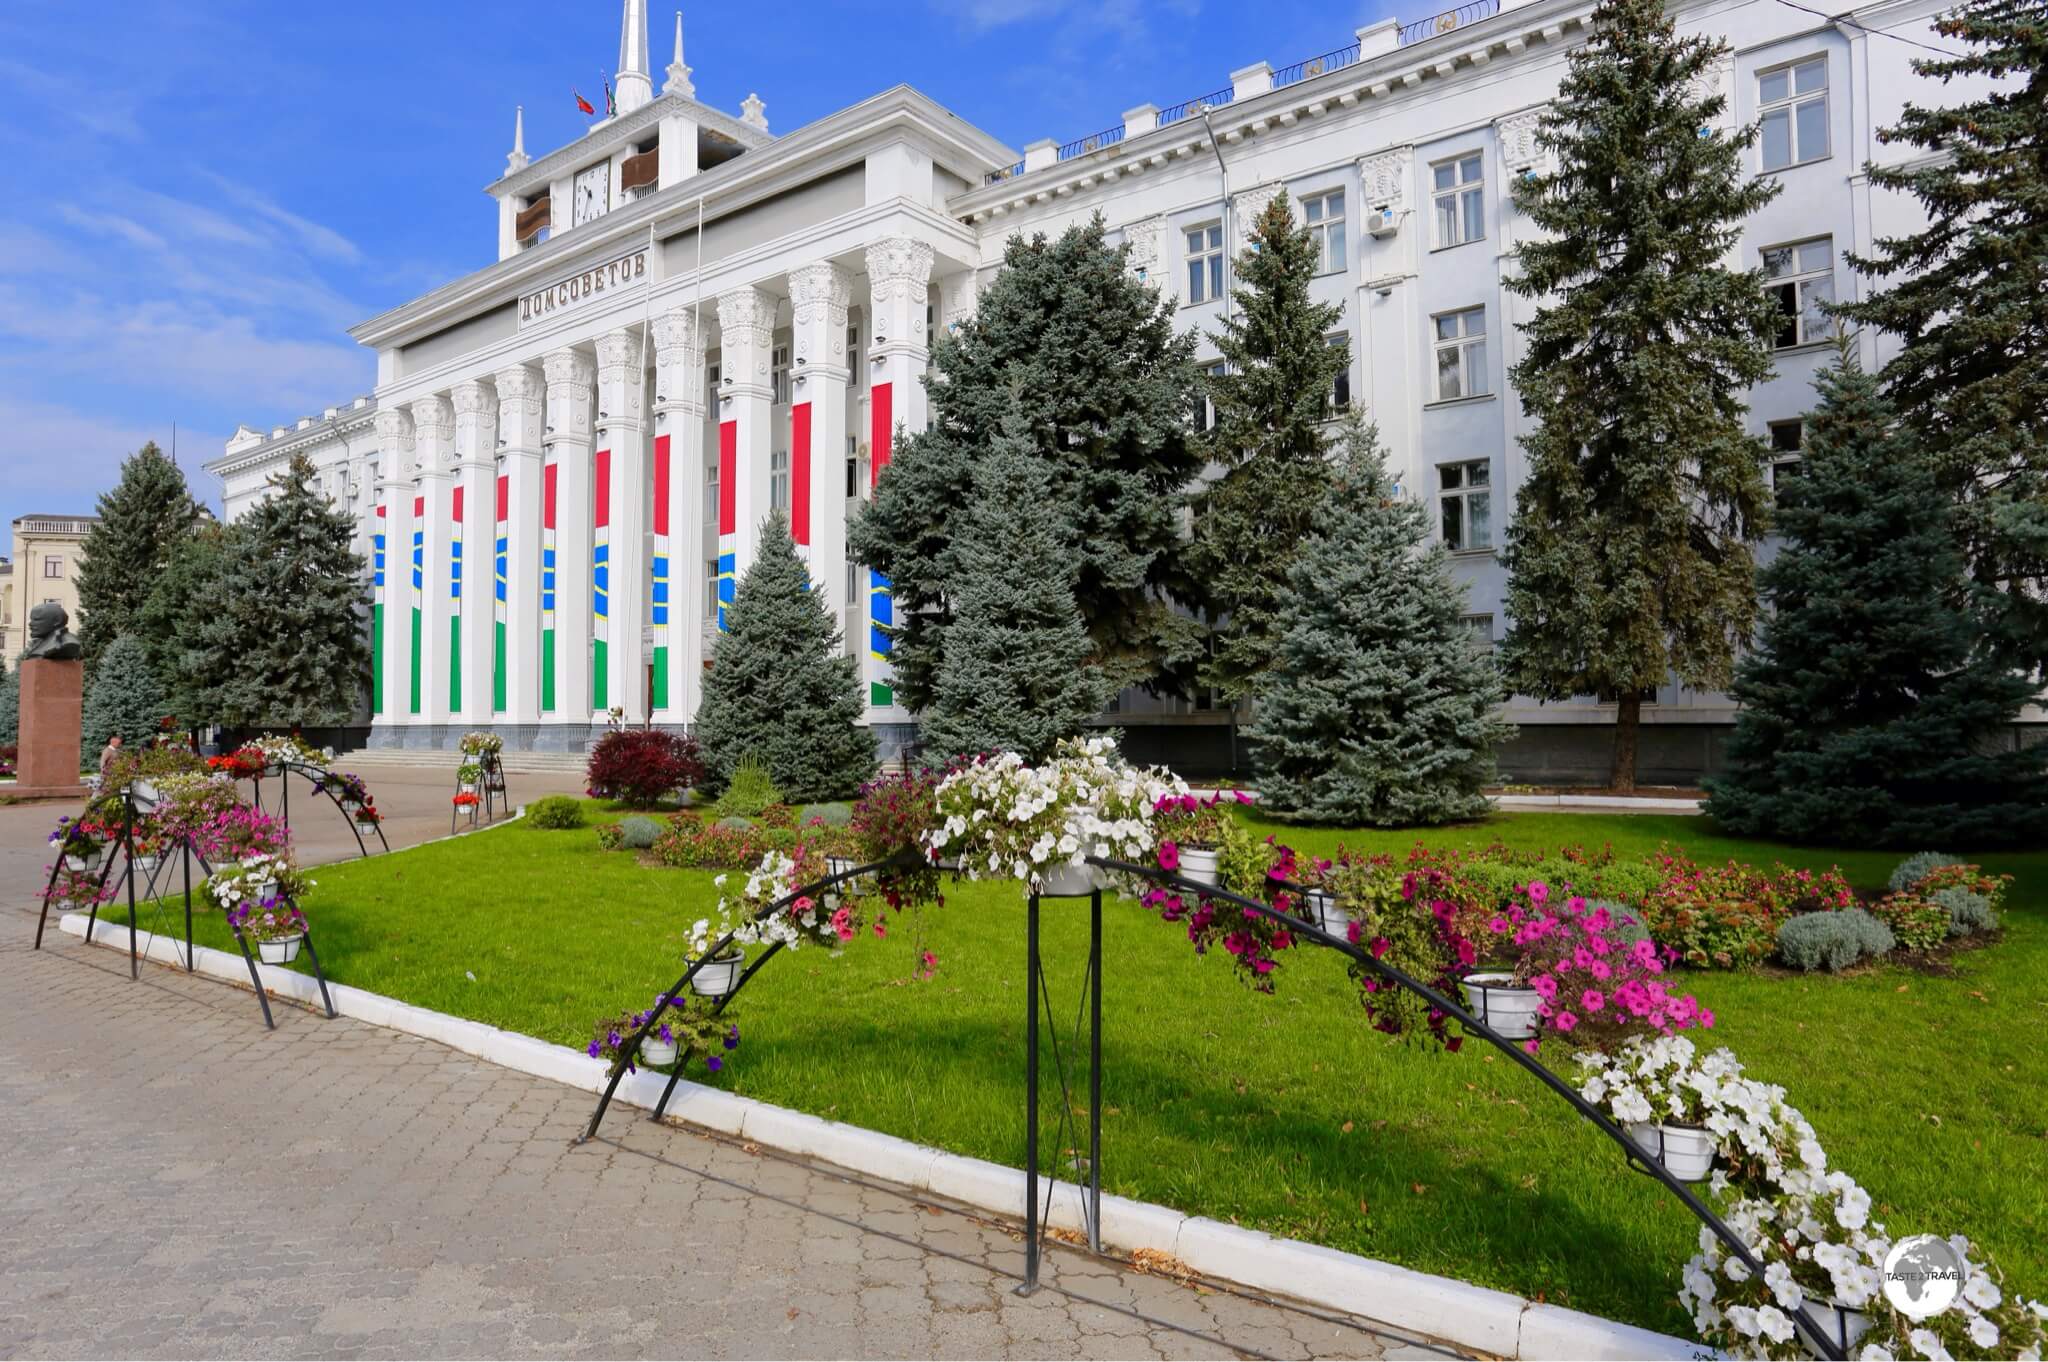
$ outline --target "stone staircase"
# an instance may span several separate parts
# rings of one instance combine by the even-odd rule
[[[338,753],[333,764],[339,770],[367,772],[378,769],[436,767],[451,767],[461,759],[455,750],[372,748],[360,748]],[[529,773],[582,772],[586,765],[586,754],[581,752],[551,752],[517,751],[507,749],[500,755],[503,768],[508,774]]]

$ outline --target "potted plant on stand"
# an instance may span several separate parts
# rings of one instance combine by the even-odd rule
[[[263,963],[282,964],[293,962],[305,937],[306,921],[297,900],[317,884],[285,855],[260,852],[214,871],[203,885],[206,893],[226,914],[228,923],[243,939],[256,941]]]
[[[110,830],[91,818],[73,819],[67,816],[60,818],[57,828],[48,836],[48,842],[58,848],[66,870],[90,875],[99,869],[107,845],[113,835]]]
[[[707,1071],[718,1073],[740,1044],[740,1028],[729,1010],[721,1012],[713,1001],[682,995],[663,1010],[660,997],[648,1011],[623,1014],[599,1021],[585,1052],[593,1058],[606,1059],[614,1071],[623,1061],[630,1070],[641,1064],[658,1068],[688,1063],[692,1055],[703,1055]],[[660,1018],[640,1043],[637,1055],[621,1058],[631,1040],[658,1010]]]
[[[1163,795],[1155,806],[1154,817],[1162,856],[1177,861],[1176,874],[1195,883],[1213,887],[1220,885],[1220,862],[1230,818],[1222,805],[1221,791],[1203,799],[1187,791]],[[1238,800],[1249,802],[1240,794]]]

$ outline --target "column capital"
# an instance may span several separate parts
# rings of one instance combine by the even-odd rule
[[[417,472],[421,474],[446,473],[453,460],[454,411],[449,399],[438,393],[417,399],[410,404],[417,449]]]
[[[641,338],[637,332],[622,327],[605,333],[595,340],[596,366],[600,383],[607,384],[621,380],[625,371],[639,369],[641,365]]]
[[[551,391],[558,386],[580,385],[587,388],[595,379],[595,364],[592,357],[572,348],[564,347],[547,353],[543,358],[543,367],[546,381]]]
[[[451,394],[455,415],[455,457],[464,466],[476,465],[488,468],[494,466],[498,428],[498,402],[494,387],[487,380],[471,379],[456,384]]]
[[[652,327],[656,367],[655,408],[657,417],[673,412],[701,415],[703,410],[703,328],[691,310],[677,308],[654,317]]]
[[[885,290],[892,291],[913,287],[921,291],[928,286],[935,252],[929,243],[910,237],[889,237],[868,244],[865,250],[865,260],[871,288],[878,296]]]
[[[753,346],[765,350],[770,341],[775,313],[775,298],[759,287],[747,286],[718,295],[716,302],[719,315],[723,347],[728,350],[743,346]]]
[[[865,253],[873,311],[871,322],[874,352],[879,355],[901,354],[922,360],[925,355],[926,310],[934,253],[930,244],[911,237],[892,237],[868,244]]]
[[[380,451],[386,456],[380,460],[381,485],[394,489],[409,480],[416,445],[412,416],[402,407],[389,407],[378,410],[375,420]]]
[[[590,356],[569,347],[550,351],[542,361],[547,382],[544,444],[549,438],[587,443],[590,437],[590,405],[596,365]]]
[[[808,374],[843,376],[848,373],[845,336],[852,291],[852,274],[828,261],[798,267],[788,275],[793,307],[794,355],[800,383]]]
[[[598,425],[603,430],[638,430],[642,421],[644,394],[643,342],[637,332],[621,328],[602,334],[596,341],[598,384]]]
[[[543,403],[545,390],[540,374],[529,365],[518,364],[500,368],[492,377],[497,396],[498,432],[508,456],[538,454],[541,441]]]

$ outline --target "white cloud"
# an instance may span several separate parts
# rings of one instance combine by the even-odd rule
[[[243,207],[286,228],[309,250],[321,257],[352,264],[362,260],[362,253],[355,243],[339,232],[287,210],[267,195],[212,171],[202,171],[203,178],[220,188],[227,197]]]
[[[127,422],[0,393],[0,483],[0,524],[29,513],[76,514],[93,512],[98,492],[114,485],[121,461],[152,438],[168,452],[172,446],[171,422]],[[225,434],[181,428],[177,433],[179,460],[196,495],[218,505],[218,489],[211,477],[200,471],[200,463],[220,453]]]

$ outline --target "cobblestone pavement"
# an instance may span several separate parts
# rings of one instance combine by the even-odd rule
[[[571,1145],[593,1104],[589,1095],[490,1065],[421,1039],[278,1004],[278,1030],[266,1033],[244,992],[153,966],[131,982],[124,957],[62,937],[38,955],[27,949],[32,918],[5,912],[0,932],[0,1358],[86,1356],[310,1357],[599,1356],[800,1357],[1436,1357],[1445,1353],[1373,1326],[1223,1292],[1200,1291],[1063,1249],[1049,1255],[1045,1288],[1028,1300],[1011,1294],[1022,1246],[1001,1228],[899,1191],[617,1111],[604,1141]]]

